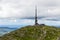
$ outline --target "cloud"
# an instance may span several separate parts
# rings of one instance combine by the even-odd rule
[[[12,17],[19,18],[30,17],[34,17],[35,4],[37,4],[38,10],[38,14],[39,18],[41,16],[60,16],[60,0],[0,0],[0,18],[10,18],[8,17],[14,18]]]

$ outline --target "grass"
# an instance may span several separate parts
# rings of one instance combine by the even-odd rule
[[[2,36],[1,38],[0,36],[0,40],[58,40],[60,37],[60,28],[58,28],[51,26],[41,26],[37,25],[39,26],[29,26],[23,27],[17,30],[11,32]]]

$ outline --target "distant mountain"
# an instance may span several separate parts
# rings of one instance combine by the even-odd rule
[[[7,33],[17,29],[18,28],[14,28],[6,27],[0,27],[0,36],[1,36]]]
[[[11,32],[2,36],[1,38],[0,36],[0,40],[59,40],[60,38],[60,28],[58,28],[51,26],[46,26],[40,25],[42,26],[36,25],[38,26],[29,26],[23,27],[17,30]]]
[[[46,17],[41,19],[45,20],[54,21],[60,21],[60,17]]]
[[[0,27],[0,29],[16,29],[16,28],[4,27]]]
[[[48,17],[42,16],[37,18],[40,19],[52,21],[60,21],[60,17]],[[24,19],[35,19],[35,17],[27,17],[25,18],[21,18]]]
[[[21,18],[24,19],[35,19],[35,17],[24,17],[26,18]],[[39,17],[37,18],[39,19],[46,18],[43,16]]]
[[[47,19],[45,20],[56,21],[60,21],[59,19]]]

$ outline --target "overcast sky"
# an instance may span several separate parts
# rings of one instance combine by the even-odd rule
[[[33,17],[34,16],[35,4],[37,4],[38,11],[38,15],[39,17],[42,16],[60,16],[60,0],[0,0],[0,18],[3,18],[12,17],[10,18],[15,17],[21,18],[24,17],[22,18],[27,17]]]

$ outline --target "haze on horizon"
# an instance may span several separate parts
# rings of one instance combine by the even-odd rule
[[[0,18],[23,18],[30,17],[34,17],[35,4],[37,4],[38,12],[38,17],[44,16],[47,17],[45,16],[53,17],[51,16],[56,17],[60,16],[60,0],[0,0]]]

